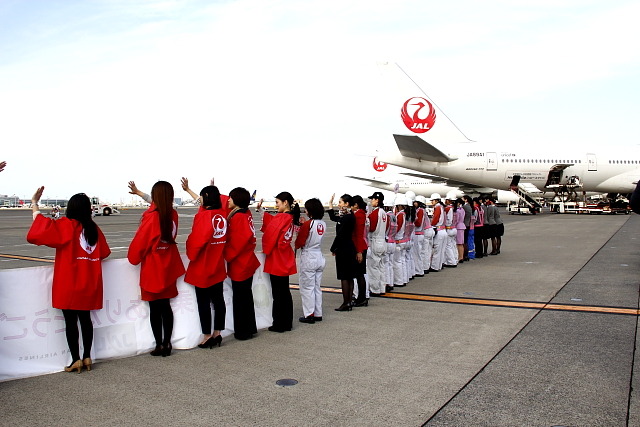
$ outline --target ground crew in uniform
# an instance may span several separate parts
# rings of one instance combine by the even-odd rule
[[[315,198],[305,201],[305,209],[309,219],[303,223],[295,241],[295,249],[301,249],[299,275],[299,289],[302,302],[303,317],[298,318],[300,322],[313,324],[317,321],[322,321],[322,298],[321,283],[322,275],[326,262],[321,250],[321,245],[326,229],[326,224],[322,219],[324,215],[324,208],[320,200]]]
[[[430,228],[429,220],[426,211],[425,198],[422,196],[416,196],[414,203],[414,205],[416,216],[414,223],[415,228],[414,231],[414,239],[412,249],[414,264],[414,275],[420,277],[424,276],[426,270],[424,264],[425,264],[425,238],[424,233],[426,228]]]
[[[388,217],[386,213],[382,208],[384,201],[384,195],[380,192],[375,192],[369,198],[373,209],[368,215],[369,224],[368,235],[369,247],[367,265],[367,275],[369,282],[371,296],[379,296],[385,293],[386,278],[384,262],[384,258],[387,251],[387,245],[385,240],[388,223]]]
[[[465,202],[459,197],[454,203],[455,210],[454,215],[454,221],[453,225],[457,230],[456,238],[457,254],[458,263],[464,262],[464,253],[466,229],[465,223],[466,217],[466,212],[463,207]]]
[[[434,209],[433,217],[431,221],[431,225],[434,229],[435,235],[434,234],[432,256],[430,270],[428,271],[435,272],[440,271],[443,265],[446,245],[445,216],[444,207],[441,202],[441,196],[437,193],[433,193],[431,196],[431,202]]]
[[[448,267],[452,268],[457,267],[458,259],[456,242],[457,230],[454,224],[455,208],[453,204],[454,195],[448,195],[445,201],[445,216],[446,244],[443,267]]]
[[[405,248],[406,268],[407,281],[412,280],[415,275],[415,266],[413,249],[415,237],[415,224],[416,212],[413,205],[416,195],[413,191],[408,191],[404,194],[407,198],[407,206],[405,209],[407,225],[406,223],[405,234],[407,235],[408,241],[407,247]]]
[[[425,210],[424,242],[423,252],[421,256],[423,264],[424,274],[428,274],[431,266],[431,262],[433,253],[433,245],[435,233],[434,229],[431,225],[432,218],[429,217],[426,208],[427,203],[431,203],[430,199],[426,199],[424,196],[420,196],[420,203],[424,204]]]
[[[386,239],[387,249],[384,258],[384,263],[386,274],[385,273],[386,281],[385,292],[390,292],[393,290],[394,282],[394,259],[396,247],[395,238],[397,231],[397,220],[395,215],[393,202],[389,202],[385,207],[387,218]]]
[[[406,276],[406,260],[405,255],[407,243],[405,230],[407,221],[405,209],[407,205],[407,200],[405,196],[401,194],[396,196],[394,203],[395,207],[396,221],[396,232],[394,238],[396,245],[393,258],[393,271],[394,287],[398,286],[399,287],[406,286],[408,279]]]

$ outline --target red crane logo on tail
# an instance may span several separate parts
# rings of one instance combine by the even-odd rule
[[[401,110],[401,116],[404,123],[408,129],[415,133],[424,133],[430,130],[434,125],[436,118],[435,110],[432,105],[427,99],[420,97],[414,97],[407,100],[404,104]],[[428,107],[428,114],[423,111],[423,107]],[[426,118],[421,118],[421,116],[425,116],[426,113]]]
[[[377,161],[377,158],[374,158],[373,161],[373,167],[375,171],[380,172],[385,171],[388,165],[387,164],[387,163]]]

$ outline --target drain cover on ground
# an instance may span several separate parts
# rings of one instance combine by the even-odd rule
[[[296,385],[298,382],[297,380],[293,379],[281,379],[276,381],[276,384],[283,387]]]

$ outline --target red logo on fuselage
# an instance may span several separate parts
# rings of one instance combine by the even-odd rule
[[[404,104],[401,110],[401,116],[404,123],[408,129],[415,133],[424,133],[430,130],[434,125],[436,118],[435,110],[432,105],[427,99],[420,97],[414,97],[407,100]],[[424,110],[424,107],[428,107],[428,112]]]
[[[373,161],[373,168],[378,172],[380,172],[385,171],[388,165],[386,163],[377,161],[377,158],[374,158]]]

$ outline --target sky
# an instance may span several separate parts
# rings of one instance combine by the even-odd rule
[[[398,62],[470,139],[486,143],[528,145],[545,149],[618,146],[636,150],[640,140],[637,119],[640,115],[640,3],[636,1],[549,0],[525,1],[462,1],[236,0],[211,1],[129,0],[1,0],[0,5],[0,160],[9,163],[0,176],[0,193],[28,198],[40,184],[46,186],[44,197],[68,197],[80,191],[116,203],[131,201],[126,182],[133,180],[146,192],[159,179],[173,183],[177,197],[189,198],[179,187],[180,177],[187,176],[196,193],[213,177],[223,193],[241,185],[267,199],[284,190],[299,198],[319,197],[325,202],[333,192],[367,195],[373,190],[343,176],[377,176],[370,165],[377,150],[393,149],[392,124],[377,63]]]

